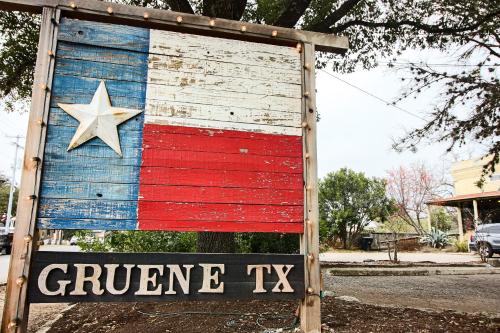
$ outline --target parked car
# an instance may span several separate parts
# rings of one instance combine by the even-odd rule
[[[482,224],[477,226],[475,233],[471,238],[469,242],[469,249],[472,251],[477,251],[484,257],[491,258],[495,253],[500,254],[500,223],[494,223],[490,224]]]

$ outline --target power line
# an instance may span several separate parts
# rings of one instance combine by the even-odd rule
[[[334,78],[358,90],[386,104],[387,105],[406,113],[410,115],[426,122],[427,122],[427,120],[412,112],[402,108],[398,106],[393,103],[388,101],[373,94],[355,85],[351,84],[351,83],[332,74],[322,69],[320,69],[321,71]]]
[[[500,64],[485,65],[463,64],[457,64],[435,63],[431,63],[419,62],[415,63],[409,62],[392,62],[380,61],[377,63],[387,65],[393,64],[396,65],[405,65],[420,66],[424,65],[426,66],[447,67],[483,67],[487,68],[492,67],[500,67]]]

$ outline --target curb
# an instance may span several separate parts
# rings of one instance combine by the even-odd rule
[[[403,269],[405,268],[372,269],[368,268],[362,269],[354,269],[348,268],[344,269],[338,268],[328,269],[328,274],[335,276],[423,276],[446,275],[470,275],[493,274],[500,274],[500,269],[496,268],[490,268],[486,267],[482,268],[456,268],[437,267],[428,269],[418,268],[419,269],[411,268]]]

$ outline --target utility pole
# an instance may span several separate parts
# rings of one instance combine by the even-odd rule
[[[19,141],[21,138],[20,134],[14,137],[9,137],[15,139],[15,142],[13,143],[15,146],[14,160],[12,170],[12,175],[10,183],[10,191],[8,204],[6,221],[5,226],[5,233],[8,234],[10,230],[12,214],[12,208],[14,196],[15,189],[17,165],[18,155],[18,149],[23,147],[19,145]]]

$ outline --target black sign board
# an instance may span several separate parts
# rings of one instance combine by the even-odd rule
[[[29,284],[29,303],[83,302],[104,302],[198,300],[255,299],[299,299],[304,297],[304,255],[230,254],[149,253],[79,253],[57,252],[37,252],[32,265],[32,272]]]

